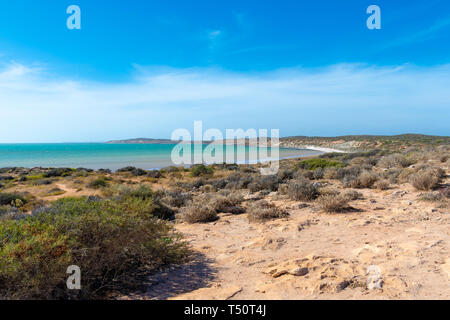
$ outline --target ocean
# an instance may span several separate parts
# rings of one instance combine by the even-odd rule
[[[133,166],[144,169],[158,169],[174,165],[171,159],[172,150],[176,146],[173,144],[116,144],[94,143],[62,143],[58,144],[0,144],[0,167],[65,167],[76,168],[83,167],[97,170],[101,168],[115,170],[127,166]],[[270,148],[261,148],[245,146],[246,159],[245,163],[252,163],[272,159]],[[296,157],[305,157],[320,154],[320,151],[301,149],[294,149],[280,148],[279,157],[281,159]],[[250,156],[256,151],[261,155],[256,158]],[[234,151],[242,155],[242,150],[239,151],[235,146]],[[222,152],[226,153],[225,146]],[[192,147],[192,154],[194,154],[193,145]]]

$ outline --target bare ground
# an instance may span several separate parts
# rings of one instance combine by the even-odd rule
[[[448,208],[435,208],[433,203],[416,200],[419,193],[406,183],[394,189],[383,191],[368,189],[360,190],[364,195],[364,200],[351,201],[352,209],[340,214],[326,214],[317,209],[313,202],[303,209],[298,206],[302,203],[276,197],[265,198],[290,211],[290,218],[260,223],[250,223],[245,215],[221,215],[220,220],[207,224],[177,224],[176,229],[183,233],[198,254],[190,264],[172,268],[149,278],[146,292],[124,297],[122,299],[325,299],[450,299],[450,261],[449,254],[450,232],[449,224],[450,214]]]

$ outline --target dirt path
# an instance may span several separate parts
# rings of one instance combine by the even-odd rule
[[[397,189],[384,191],[363,190],[365,199],[351,202],[356,212],[337,214],[323,214],[312,205],[299,209],[299,202],[272,199],[275,203],[288,209],[291,215],[288,219],[259,223],[249,223],[245,215],[222,215],[218,221],[208,224],[178,224],[177,229],[184,234],[199,254],[191,264],[176,268],[150,278],[146,294],[132,297],[142,299],[348,299],[450,299],[450,256],[449,252],[450,234],[450,214],[448,209],[435,209],[431,203],[417,201],[417,193],[408,186],[404,185]]]

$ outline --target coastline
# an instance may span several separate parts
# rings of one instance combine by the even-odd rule
[[[14,167],[21,168],[84,168],[96,170],[101,169],[109,169],[114,171],[127,166],[131,166],[148,170],[157,170],[176,165],[172,161],[170,156],[173,149],[174,145],[166,145],[160,144],[156,145],[148,144],[148,148],[143,144],[122,144],[118,145],[110,144],[72,144],[54,144],[30,145],[20,144],[16,145],[0,146],[0,168],[10,168]],[[334,152],[329,149],[313,146],[308,146],[306,149],[299,146],[285,146],[281,145],[279,152],[278,157],[272,157],[270,153],[259,153],[257,157],[246,155],[244,159],[237,158],[236,164],[255,164],[299,158],[314,157],[326,152]]]

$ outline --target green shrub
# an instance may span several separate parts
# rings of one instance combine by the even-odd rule
[[[55,168],[57,169],[52,169],[49,171],[44,173],[44,177],[48,178],[51,177],[63,177],[72,175],[72,173],[76,170],[69,168]]]
[[[66,198],[55,202],[51,207],[42,210],[25,219],[0,221],[0,258],[0,299],[65,299],[70,298],[89,299],[99,297],[108,289],[116,288],[125,279],[133,276],[135,272],[143,268],[150,271],[165,264],[183,261],[188,253],[186,245],[167,223],[154,217],[141,207],[109,200],[97,200]],[[66,289],[67,267],[73,264],[81,268],[81,290],[74,291]]]
[[[87,186],[88,188],[97,189],[104,188],[108,186],[108,182],[105,177],[101,177],[97,178],[88,183]]]
[[[324,168],[332,167],[341,168],[339,167],[344,167],[343,163],[339,162],[339,161],[316,158],[317,159],[312,159],[304,160],[297,164],[297,169],[315,170],[319,168],[326,169]]]
[[[13,204],[14,205],[16,202],[16,200],[21,200],[19,201],[23,204],[27,202],[25,198],[21,195],[16,193],[0,193],[0,205],[9,205]]]

